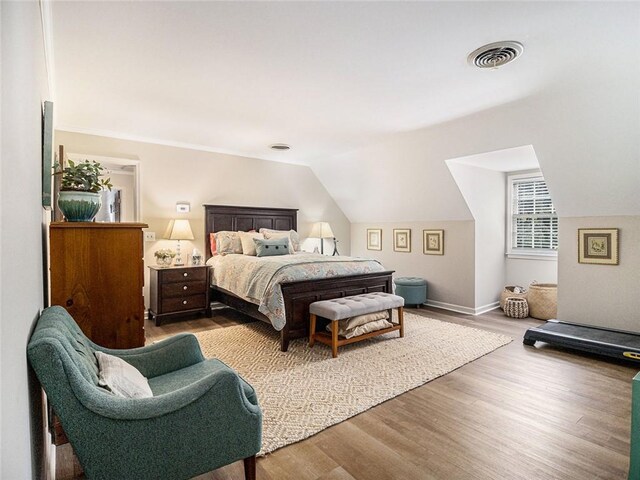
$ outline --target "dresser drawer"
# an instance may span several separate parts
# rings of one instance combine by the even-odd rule
[[[164,313],[195,309],[203,309],[207,307],[206,302],[206,294],[201,294],[197,295],[194,295],[163,299],[161,309],[161,310]]]
[[[197,282],[188,282],[184,281],[179,283],[169,283],[161,285],[161,290],[162,298],[189,296],[197,294],[205,293],[207,287],[206,283],[201,281]]]
[[[207,274],[207,268],[172,268],[162,272],[162,283],[168,283],[192,281],[205,281]]]

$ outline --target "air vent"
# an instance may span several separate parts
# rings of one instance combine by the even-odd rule
[[[271,144],[270,147],[271,149],[283,151],[288,150],[291,148],[289,145],[282,143]]]
[[[504,41],[489,44],[481,47],[472,52],[468,57],[468,63],[479,68],[497,68],[513,61],[523,53],[524,47],[521,43],[514,41]]]

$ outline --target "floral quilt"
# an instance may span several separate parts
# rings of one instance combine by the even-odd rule
[[[286,317],[283,297],[280,285],[287,282],[335,277],[384,271],[384,267],[376,260],[342,256],[331,256],[309,253],[297,253],[293,255],[263,257],[235,254],[213,256],[207,263],[213,266],[212,284],[229,291],[246,300],[259,306],[259,311],[267,316],[276,330],[282,330],[286,322]]]

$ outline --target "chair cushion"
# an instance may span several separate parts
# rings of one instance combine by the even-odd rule
[[[204,361],[179,370],[174,371],[166,374],[148,379],[148,381],[154,396],[165,394],[189,386],[204,377],[221,370],[225,370],[234,371],[222,362],[216,359],[208,359]],[[257,396],[253,388],[243,379],[241,379],[244,392],[250,402],[257,405]]]

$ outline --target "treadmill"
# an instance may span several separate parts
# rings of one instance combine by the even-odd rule
[[[556,320],[550,320],[541,326],[529,328],[525,333],[522,343],[529,346],[534,346],[537,340],[570,349],[578,350],[632,362],[640,363],[640,335],[632,333],[563,322]]]

